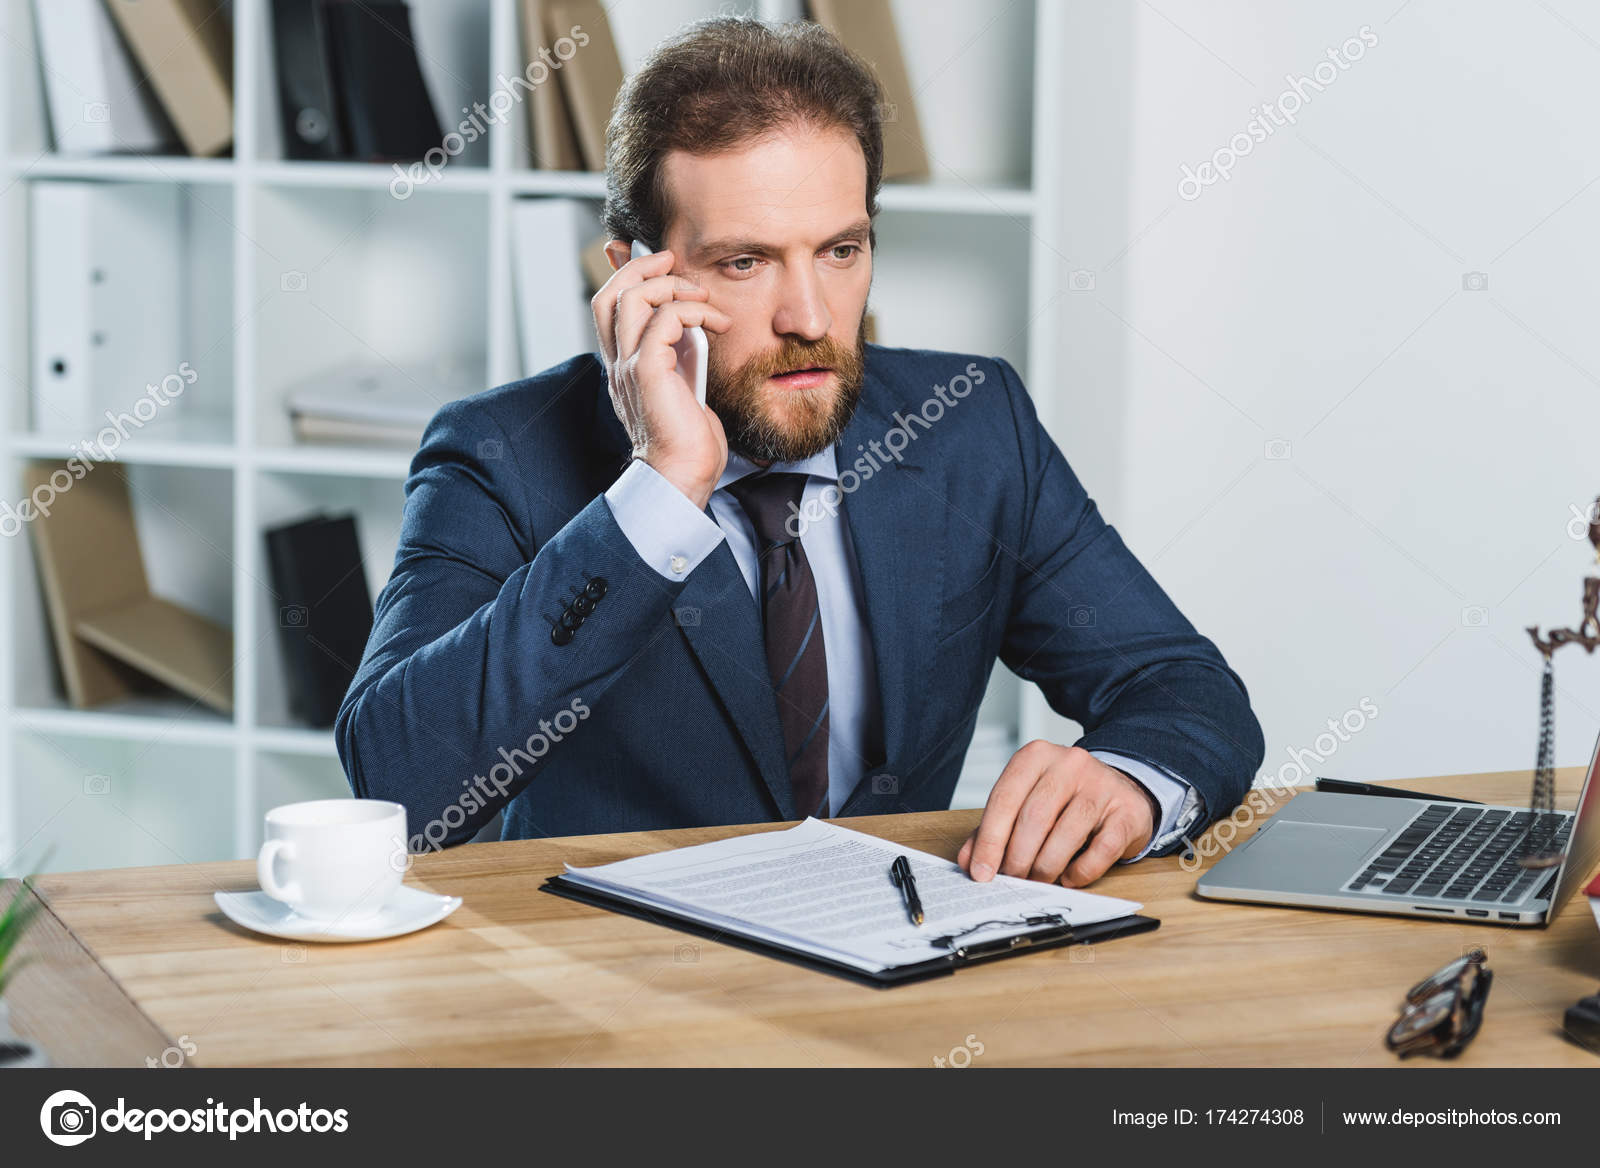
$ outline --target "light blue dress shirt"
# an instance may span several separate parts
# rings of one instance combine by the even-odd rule
[[[816,582],[824,640],[829,690],[829,808],[841,808],[869,767],[867,755],[882,741],[881,709],[866,612],[853,544],[842,508],[810,505],[838,477],[835,451],[832,445],[806,461],[774,463],[770,470],[808,475],[800,506],[807,516],[799,535]],[[683,581],[725,538],[753,597],[759,597],[759,567],[753,527],[728,485],[762,468],[733,451],[710,499],[708,516],[646,462],[635,459],[604,495],[615,519],[641,558],[668,580]],[[1142,762],[1110,751],[1093,751],[1096,758],[1130,775],[1154,796],[1162,811],[1150,844],[1134,859],[1176,840],[1191,828],[1202,812],[1198,793],[1186,781]]]

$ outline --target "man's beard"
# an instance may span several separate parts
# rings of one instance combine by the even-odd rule
[[[864,373],[865,313],[853,349],[827,336],[810,343],[789,336],[778,348],[756,356],[732,370],[720,362],[713,346],[707,377],[707,403],[721,419],[731,449],[758,463],[791,462],[807,459],[835,442],[851,419],[859,401]],[[813,367],[832,369],[832,382],[814,388],[789,390],[767,387],[767,379],[778,374]]]

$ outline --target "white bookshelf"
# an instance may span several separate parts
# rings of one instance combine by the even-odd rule
[[[0,471],[4,499],[16,502],[26,460],[66,458],[75,436],[38,432],[30,411],[28,187],[44,178],[172,185],[183,194],[184,352],[201,379],[93,473],[127,475],[154,589],[233,627],[235,716],[227,719],[175,695],[76,711],[65,700],[44,619],[29,533],[0,539],[0,872],[50,851],[53,870],[220,859],[254,854],[263,809],[288,800],[348,793],[329,732],[299,727],[289,718],[262,529],[318,508],[354,511],[360,527],[368,586],[375,596],[388,577],[396,544],[409,452],[294,444],[281,403],[296,379],[358,357],[405,366],[448,358],[460,361],[474,390],[521,377],[508,256],[511,200],[542,195],[601,199],[603,176],[530,170],[522,108],[404,201],[391,197],[389,166],[282,161],[266,0],[234,0],[235,157],[65,157],[52,154],[28,0],[0,0],[0,268],[0,369],[5,375]],[[1055,0],[1020,5],[998,17],[962,0],[896,4],[936,178],[884,188],[873,306],[884,343],[1005,354],[1038,386],[1051,385],[1053,346],[1041,314],[1057,294],[1060,259],[1033,225],[1054,220],[1058,94],[1049,58],[1064,16]],[[516,0],[411,0],[422,65],[442,121],[495,89],[495,75],[522,69]],[[782,19],[798,6],[779,0],[730,5],[721,0],[621,0],[608,6],[626,65],[681,21],[732,9]],[[1009,749],[1039,707],[1001,670],[984,708],[986,751]],[[131,373],[129,401],[166,371]]]

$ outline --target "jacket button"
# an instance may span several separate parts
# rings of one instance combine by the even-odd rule
[[[573,637],[572,631],[560,624],[552,625],[551,635],[551,639],[556,646],[564,646],[570,643]]]
[[[569,609],[562,613],[560,620],[560,626],[571,632],[577,630],[583,622],[583,616]]]
[[[595,577],[589,581],[584,591],[588,596],[597,601],[605,595],[607,590],[607,580],[603,577]]]
[[[596,601],[585,592],[578,595],[571,603],[570,608],[581,616],[586,617],[594,612]]]

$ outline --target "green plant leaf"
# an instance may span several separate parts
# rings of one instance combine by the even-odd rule
[[[15,973],[18,965],[6,966],[7,958],[23,934],[42,908],[42,903],[27,881],[18,881],[17,887],[0,918],[0,994],[5,985]]]

